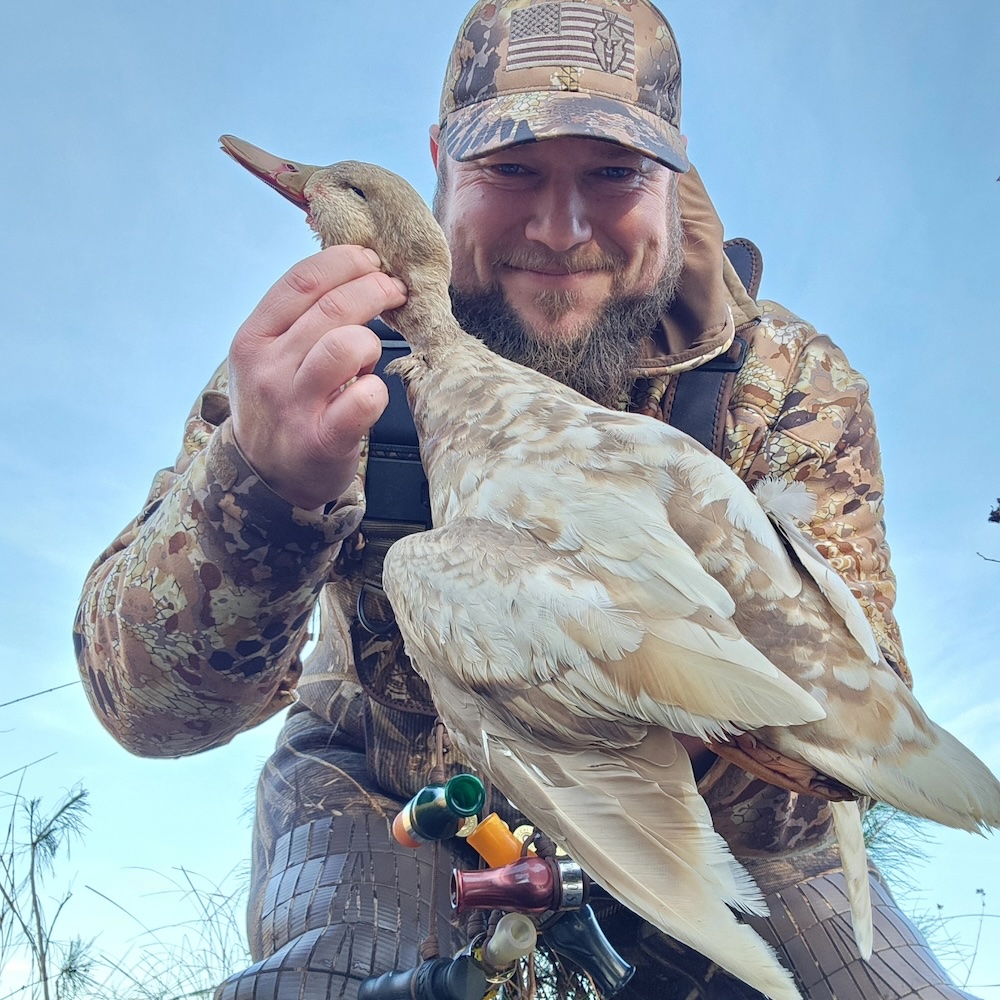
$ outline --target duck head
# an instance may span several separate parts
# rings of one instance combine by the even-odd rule
[[[451,257],[445,237],[426,204],[413,187],[401,177],[381,167],[357,161],[342,161],[322,168],[284,160],[234,136],[224,135],[219,140],[224,151],[262,181],[306,212],[309,225],[317,234],[323,247],[351,244],[368,247],[380,255],[384,271],[401,279],[410,290],[407,304],[385,316],[385,320],[409,337],[415,327],[440,325],[451,318],[448,290],[451,271]]]

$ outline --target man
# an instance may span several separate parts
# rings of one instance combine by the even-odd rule
[[[380,271],[376,256],[356,247],[332,247],[296,265],[272,287],[234,337],[228,365],[218,371],[190,414],[179,462],[157,476],[144,511],[103,554],[88,579],[76,629],[80,660],[95,712],[132,752],[165,757],[209,749],[290,705],[284,729],[259,785],[249,925],[256,965],[220,986],[219,998],[350,996],[370,974],[415,966],[421,941],[435,928],[444,954],[464,941],[448,914],[446,875],[461,846],[410,853],[392,842],[388,826],[403,802],[424,784],[435,757],[434,711],[423,684],[409,667],[379,584],[380,556],[407,526],[368,518],[363,523],[367,433],[386,406],[386,387],[374,372],[380,343],[365,324],[404,302],[409,289]],[[649,0],[479,0],[463,25],[447,72],[440,117],[431,142],[440,181],[435,207],[454,254],[453,297],[458,319],[497,350],[567,381],[601,403],[678,420],[687,372],[726,359],[713,401],[723,419],[710,429],[725,460],[749,483],[769,474],[804,482],[820,500],[812,535],[858,595],[888,659],[907,676],[892,608],[894,589],[882,523],[880,462],[866,384],[829,340],[774,303],[755,303],[723,256],[722,228],[679,136],[680,63],[671,29]],[[923,943],[876,882],[876,954],[866,966],[851,945],[841,879],[825,802],[779,789],[718,760],[690,740],[687,745],[718,829],[769,896],[772,917],[755,921],[812,997],[957,997]],[[601,909],[612,942],[638,969],[624,997],[750,997],[753,991],[612,903]],[[320,642],[304,667],[298,658],[317,599],[324,613]]]

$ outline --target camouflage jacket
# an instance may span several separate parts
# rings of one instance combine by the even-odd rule
[[[321,514],[294,508],[271,491],[244,459],[233,436],[223,365],[197,401],[187,421],[179,459],[156,476],[143,512],[103,552],[88,575],[74,631],[81,672],[95,713],[116,739],[135,754],[168,757],[194,753],[218,745],[291,705],[329,722],[331,740],[365,752],[374,783],[386,794],[408,798],[425,780],[431,750],[432,711],[424,684],[407,663],[397,629],[366,631],[359,622],[359,597],[367,618],[386,621],[392,615],[379,589],[381,558],[393,535],[361,522],[364,511],[364,459],[353,488]],[[859,597],[887,658],[908,678],[892,608],[896,591],[884,534],[880,458],[867,384],[829,339],[775,303],[752,301],[721,253],[721,226],[694,170],[681,181],[687,260],[678,300],[647,346],[629,405],[651,417],[662,416],[676,374],[720,354],[737,331],[750,342],[746,361],[736,379],[726,418],[723,458],[750,485],[768,475],[804,482],[820,503],[810,530],[822,551]],[[699,782],[719,831],[744,860],[811,850],[831,843],[827,804],[781,791],[719,760]],[[323,608],[318,643],[303,665],[301,655],[317,599]]]

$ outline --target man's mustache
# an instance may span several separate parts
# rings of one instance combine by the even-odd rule
[[[532,246],[507,250],[498,254],[492,263],[494,267],[503,266],[524,270],[558,274],[570,274],[588,271],[614,271],[622,267],[625,262],[623,258],[597,248],[584,248],[564,253],[556,253]]]

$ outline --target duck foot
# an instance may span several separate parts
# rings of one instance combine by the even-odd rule
[[[833,801],[845,801],[858,799],[858,794],[842,783],[817,771],[809,765],[789,757],[760,742],[752,733],[743,733],[725,742],[707,741],[706,746],[714,753],[759,778],[789,791]]]

